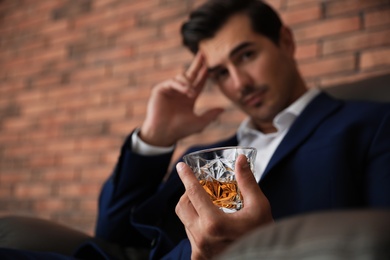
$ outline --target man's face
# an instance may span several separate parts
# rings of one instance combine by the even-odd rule
[[[281,28],[281,38],[278,46],[268,38],[253,31],[249,19],[246,15],[240,14],[231,17],[220,30],[216,33],[215,37],[201,41],[199,48],[204,55],[209,72],[209,77],[214,80],[224,94],[234,103],[252,118],[253,123],[260,129],[264,125],[271,124],[273,119],[278,113],[289,105],[294,101],[303,93],[302,86],[299,86],[299,77],[293,56],[294,54],[294,45],[291,33],[286,27]]]

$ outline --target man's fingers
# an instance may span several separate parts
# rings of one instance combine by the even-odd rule
[[[198,73],[196,79],[195,79],[193,84],[192,85],[193,88],[199,93],[203,88],[204,87],[208,77],[208,69],[206,65],[204,64],[203,64]]]
[[[250,166],[246,156],[244,155],[239,155],[236,161],[235,169],[237,182],[244,200],[244,208],[246,204],[256,203],[257,200],[264,195],[259,187],[253,174],[250,168]]]
[[[179,176],[183,183],[185,187],[187,196],[197,213],[200,215],[204,214],[205,215],[213,214],[212,212],[217,209],[212,202],[209,196],[200,184],[196,178],[193,172],[189,166],[182,162],[179,162],[176,166]]]
[[[191,222],[198,217],[198,215],[191,202],[188,197],[186,193],[180,198],[175,210],[177,215],[182,222],[185,226],[191,225]]]
[[[220,114],[224,112],[224,109],[222,108],[215,108],[208,110],[200,115],[200,120],[202,120],[204,124],[204,128],[205,127],[213,121],[217,119]]]
[[[190,82],[193,82],[196,78],[204,62],[204,58],[200,51],[198,52],[195,57],[190,66],[185,73],[185,75]]]
[[[168,91],[174,90],[185,95],[186,95],[191,98],[192,97],[196,95],[195,91],[176,79],[172,79],[174,80],[169,80],[160,84],[161,91],[162,90],[168,93],[170,92]]]

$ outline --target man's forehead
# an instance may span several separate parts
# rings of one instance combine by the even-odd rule
[[[217,32],[214,37],[201,41],[199,45],[199,49],[205,57],[208,65],[212,66],[220,62],[219,59],[227,58],[232,50],[244,42],[249,40],[254,37],[254,33],[251,26],[249,18],[243,14],[237,14],[239,15],[232,16]]]

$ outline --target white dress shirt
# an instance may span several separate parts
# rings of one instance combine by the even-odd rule
[[[309,90],[291,105],[282,111],[274,118],[273,123],[277,130],[276,132],[265,134],[260,131],[255,129],[249,118],[245,119],[240,125],[237,132],[237,137],[239,146],[248,146],[257,148],[257,153],[255,165],[255,176],[257,181],[259,181],[273,154],[295,120],[309,103],[315,97],[320,93],[320,90],[313,88]],[[173,151],[174,146],[168,147],[161,147],[149,145],[141,140],[138,136],[139,129],[136,129],[132,136],[132,148],[133,152],[143,155],[156,155],[166,153]]]
[[[257,182],[259,181],[264,171],[276,149],[288,131],[295,120],[311,100],[321,92],[317,89],[310,89],[303,95],[288,107],[277,114],[273,121],[273,125],[276,127],[277,131],[272,133],[265,134],[259,130],[255,129],[249,118],[245,119],[238,128],[237,135],[238,142],[240,146],[248,146],[255,147],[257,150],[256,160],[254,166],[254,172]]]

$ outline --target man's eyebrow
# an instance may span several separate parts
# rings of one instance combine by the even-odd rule
[[[243,42],[231,50],[229,54],[229,58],[231,58],[243,49],[254,44],[253,42]],[[219,69],[220,67],[218,64],[217,66],[208,68],[208,73],[212,73]]]

